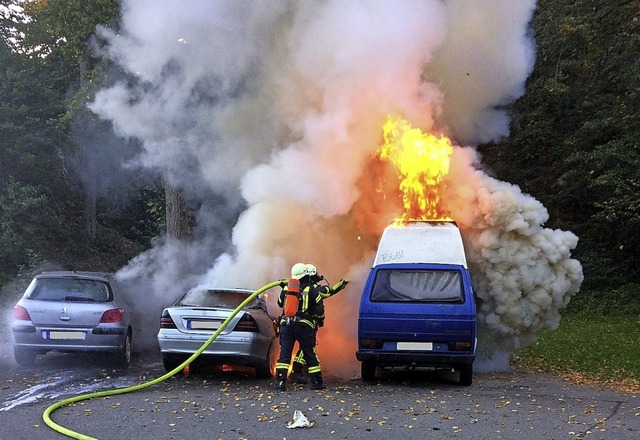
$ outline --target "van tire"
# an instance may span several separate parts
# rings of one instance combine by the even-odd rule
[[[463,386],[469,386],[472,384],[473,368],[473,364],[465,364],[460,367],[459,373],[460,371],[460,379],[459,384]]]
[[[361,364],[361,376],[363,381],[370,382],[375,381],[376,365],[373,363],[369,361],[362,361]]]

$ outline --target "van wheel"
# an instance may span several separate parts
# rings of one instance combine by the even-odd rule
[[[460,367],[460,379],[459,384],[465,386],[469,386],[472,384],[473,368],[473,364],[465,364]]]
[[[376,365],[374,363],[367,361],[362,361],[361,364],[361,376],[363,381],[365,381],[370,382],[375,381]]]

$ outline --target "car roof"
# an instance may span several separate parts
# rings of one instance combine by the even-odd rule
[[[216,287],[202,287],[202,290],[213,291],[234,292],[243,293],[247,293],[251,294],[256,290],[244,288],[238,288]]]

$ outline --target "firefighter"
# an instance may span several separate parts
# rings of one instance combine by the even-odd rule
[[[323,300],[334,295],[346,287],[348,280],[342,279],[337,283],[329,288],[329,286],[319,286],[317,283],[325,279],[323,276],[317,273],[317,269],[314,265],[308,264],[306,266],[306,272],[309,276],[311,280],[318,289]],[[305,371],[306,363],[304,357],[304,353],[300,347],[299,348],[293,360],[292,372],[289,378],[293,383],[306,384],[308,381],[305,375]],[[324,316],[322,317],[314,317],[316,334],[319,328],[324,326]],[[315,344],[314,346],[314,353],[315,351]]]
[[[279,391],[285,391],[287,375],[295,342],[297,341],[304,353],[304,357],[311,380],[311,388],[317,390],[325,388],[322,377],[320,364],[314,349],[315,345],[315,335],[317,323],[324,319],[324,306],[321,294],[328,294],[331,288],[315,285],[305,263],[297,263],[292,266],[290,283],[281,292],[277,301],[278,305],[283,308],[283,313],[280,318],[280,355],[276,365],[276,384],[275,389]],[[297,307],[294,314],[287,313],[289,299],[297,299]],[[300,289],[297,295],[292,294],[293,289]],[[296,279],[300,286],[292,284]]]

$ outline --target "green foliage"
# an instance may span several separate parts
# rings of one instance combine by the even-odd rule
[[[46,198],[34,187],[23,185],[9,179],[0,189],[0,250],[0,267],[18,267],[28,265],[33,259],[34,251],[27,246],[24,240],[24,236],[37,234],[32,223],[25,220],[36,214],[46,202]]]
[[[88,59],[88,44],[96,30],[96,24],[110,24],[114,19],[119,11],[119,5],[117,0],[93,0],[89,2],[85,0],[38,0],[25,3],[25,12],[32,20],[17,26],[25,35],[20,44],[27,52],[47,55],[55,51],[60,51],[63,57],[76,65]]]
[[[117,0],[98,0],[89,2],[78,0],[47,0],[24,3],[14,0],[14,4],[24,5],[32,21],[23,21],[19,13],[2,15],[0,27],[0,96],[0,172],[0,286],[20,272],[25,273],[44,260],[57,267],[103,270],[114,270],[140,251],[141,246],[126,239],[123,233],[112,233],[108,225],[97,225],[101,235],[94,243],[88,240],[84,219],[84,185],[72,166],[76,151],[72,128],[82,107],[85,115],[86,96],[74,95],[75,107],[67,105],[70,90],[88,91],[78,85],[95,76],[90,69],[93,62],[87,47],[97,24],[110,23],[118,13]],[[148,243],[153,225],[146,225],[145,235],[137,240]],[[23,38],[14,43],[7,39],[23,31]],[[138,222],[141,214],[129,212],[132,224]],[[106,212],[101,216],[109,223],[108,204],[102,203]],[[144,215],[150,223],[157,217]],[[124,220],[122,228],[126,230],[131,227]]]
[[[116,230],[127,239],[141,242],[147,245],[151,244],[152,239],[162,234],[166,230],[164,192],[160,185],[147,184],[134,194],[130,194],[119,206],[105,206],[100,209],[101,213],[99,217],[100,223]]]
[[[573,231],[581,239],[573,255],[582,263],[585,276],[584,288],[592,292],[631,291],[630,283],[640,278],[636,262],[640,260],[640,151],[640,2],[628,0],[539,0],[532,24],[537,47],[535,68],[527,83],[525,95],[513,105],[511,136],[499,144],[480,146],[485,164],[495,170],[497,178],[516,184],[542,202],[550,212],[549,227]],[[70,160],[102,159],[97,168],[115,175],[113,159],[94,156],[85,148],[92,139],[74,137],[72,130],[80,122],[97,129],[99,140],[111,127],[101,126],[85,105],[104,79],[96,68],[107,61],[94,57],[89,49],[97,25],[112,25],[119,12],[118,0],[34,0],[27,2],[6,0],[26,7],[30,21],[23,21],[18,12],[1,15],[0,34],[6,44],[0,44],[0,205],[0,221],[3,225],[0,252],[1,272],[14,273],[36,255],[70,264],[103,260],[98,254],[106,248],[125,257],[133,248],[129,240],[147,244],[152,236],[164,230],[164,193],[156,182],[122,188],[107,188],[105,183],[74,175]],[[97,205],[98,229],[106,236],[93,243],[87,238],[83,218],[85,210],[84,192],[91,182],[100,190]],[[611,302],[618,307],[617,296],[593,294],[594,301]],[[580,293],[569,307],[577,307],[590,296]],[[23,31],[24,37],[14,44],[9,38]],[[15,194],[25,198],[25,206],[15,203]],[[129,250],[118,252],[117,244]]]
[[[640,276],[636,262],[640,260],[640,190],[640,56],[640,3],[633,1],[606,1],[540,0],[532,23],[538,48],[535,68],[527,84],[526,93],[513,107],[513,123],[511,136],[499,144],[484,147],[485,163],[494,169],[500,179],[518,184],[523,190],[543,202],[550,214],[550,227],[572,230],[581,239],[574,255],[582,263],[585,276],[584,288],[603,288],[623,284]]]
[[[3,273],[12,274],[20,267],[30,264],[39,252],[34,244],[41,240],[41,224],[55,224],[55,203],[64,202],[66,195],[62,163],[57,158],[57,152],[64,141],[64,134],[51,127],[49,123],[64,112],[64,99],[65,91],[60,89],[60,75],[53,75],[47,60],[27,58],[9,50],[8,46],[0,45],[0,104],[0,129],[4,135],[0,139],[0,228],[0,268]],[[66,82],[62,81],[65,88]]]
[[[64,142],[64,134],[51,127],[50,122],[56,120],[65,112],[64,98],[68,81],[63,80],[60,84],[58,75],[54,75],[48,61],[37,59],[29,59],[11,52],[3,44],[0,48],[0,61],[3,68],[0,72],[0,129],[4,135],[0,139],[0,170],[3,176],[11,176],[15,179],[23,180],[30,184],[38,184],[51,179],[51,158],[55,157],[58,146]]]

